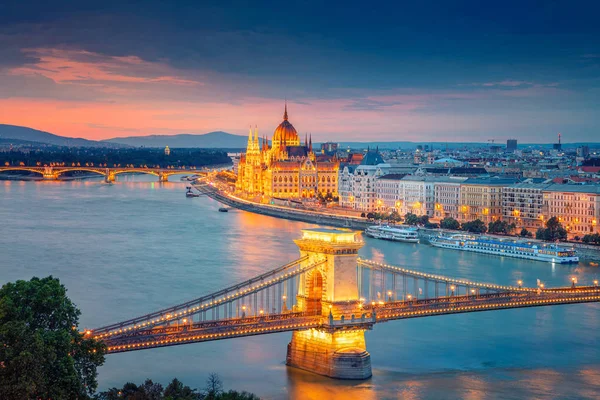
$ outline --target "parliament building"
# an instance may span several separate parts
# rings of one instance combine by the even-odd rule
[[[323,154],[314,154],[312,143],[312,138],[305,137],[303,145],[295,128],[289,121],[286,104],[282,123],[275,129],[270,146],[268,138],[259,139],[258,131],[250,129],[246,153],[241,155],[236,186],[237,190],[248,195],[262,195],[270,197],[290,199],[315,197],[319,193],[325,197],[328,193],[333,197],[337,197],[339,163],[336,157]]]

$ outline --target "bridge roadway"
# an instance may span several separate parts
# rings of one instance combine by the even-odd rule
[[[113,182],[118,174],[131,173],[139,173],[157,176],[161,182],[168,180],[169,176],[177,174],[194,174],[199,175],[207,172],[193,169],[140,167],[136,168],[132,167],[116,167],[72,166],[0,166],[0,173],[5,172],[17,171],[24,172],[31,172],[39,174],[46,180],[58,180],[60,176],[68,172],[89,172],[98,174],[104,176],[107,182]]]
[[[371,330],[374,324],[403,319],[519,308],[584,303],[600,301],[600,289],[596,286],[564,287],[532,291],[492,293],[479,295],[445,296],[436,298],[408,301],[379,302],[371,305],[358,303],[354,315],[350,314],[336,319],[319,315],[309,315],[305,312],[287,312],[253,317],[235,318],[214,321],[194,322],[187,324],[167,325],[159,326],[149,329],[120,334],[104,339],[108,353],[115,353],[201,342],[308,329],[332,330]]]

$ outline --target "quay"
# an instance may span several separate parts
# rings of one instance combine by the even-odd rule
[[[337,227],[357,229],[363,230],[374,223],[365,218],[349,216],[336,215],[329,213],[309,210],[295,209],[276,205],[266,204],[261,204],[240,198],[228,193],[225,193],[214,186],[206,184],[194,184],[193,186],[202,193],[211,198],[221,203],[241,210],[274,217],[316,224]]]
[[[194,184],[194,187],[207,196],[225,205],[241,210],[263,215],[279,218],[328,226],[364,230],[375,223],[365,218],[352,216],[336,215],[331,213],[300,209],[268,204],[263,204],[243,199],[227,192],[222,191],[218,187],[208,184],[203,183],[201,184]],[[600,260],[600,248],[589,245],[574,243],[578,255],[582,261],[592,261],[596,262]],[[421,244],[428,244],[431,236],[440,233],[439,229],[422,228],[418,230]],[[457,233],[464,233],[464,231],[454,231],[444,230],[444,232]],[[487,235],[500,238],[508,238],[505,236],[501,236],[489,234]],[[542,243],[544,242],[536,239],[529,240]]]

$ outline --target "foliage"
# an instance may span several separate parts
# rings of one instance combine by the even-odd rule
[[[583,236],[582,241],[583,242],[589,244],[600,244],[600,235],[599,233],[595,233],[593,234],[587,234]]]
[[[42,279],[33,277],[30,281],[20,281],[5,284],[0,290],[0,381],[0,399],[87,399],[97,387],[97,367],[103,364],[105,348],[103,344],[93,339],[88,339],[77,331],[78,319],[80,312],[67,296],[65,287],[56,279],[50,276]]]
[[[411,225],[417,225],[419,222],[420,224],[420,219],[416,214],[412,213],[408,213],[404,216],[404,220],[406,224]]]
[[[366,216],[366,215],[363,211],[360,216],[363,218],[367,217]]]
[[[551,217],[546,223],[546,228],[539,228],[536,232],[536,238],[541,240],[552,241],[561,240],[563,241],[567,239],[567,232],[559,221],[556,217]]]
[[[368,212],[366,216],[367,218],[368,219],[374,219],[375,215],[374,213],[370,212],[369,213]]]
[[[393,222],[402,222],[402,218],[400,214],[396,211],[394,211],[389,215],[388,219]]]
[[[487,229],[484,222],[479,219],[476,219],[476,220],[468,222],[463,223],[462,226],[462,230],[464,230],[473,233],[484,233],[488,230]]]
[[[514,223],[508,224],[508,222],[499,220],[495,220],[497,221],[493,221],[488,224],[488,232],[490,233],[494,233],[509,234],[515,230],[516,229],[516,225]]]
[[[524,237],[531,237],[533,236],[532,232],[528,231],[526,228],[522,228],[522,230],[520,232],[519,236]]]
[[[316,196],[320,203],[324,204],[333,202],[337,202],[339,201],[339,197],[335,196],[330,192],[328,192],[324,195],[323,193],[319,192],[318,191],[317,196]]]
[[[451,217],[446,217],[440,221],[440,228],[444,229],[457,230],[460,228],[460,223],[455,219]]]
[[[193,389],[188,386],[185,386],[182,382],[175,378],[163,389],[162,385],[154,383],[149,379],[142,385],[138,386],[132,383],[127,383],[121,388],[113,388],[96,396],[96,400],[259,400],[258,396],[243,391],[239,392],[231,390],[225,392],[221,380],[217,374],[212,373],[208,377],[204,391],[200,393],[197,389]]]

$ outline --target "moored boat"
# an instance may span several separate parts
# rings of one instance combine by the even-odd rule
[[[405,225],[396,226],[382,225],[374,225],[366,228],[365,233],[368,236],[379,239],[403,242],[412,243],[419,243],[418,229],[414,227],[410,227]]]
[[[195,197],[200,197],[200,194],[199,194],[192,192],[192,188],[191,186],[187,186],[186,198],[187,196],[188,198]]]
[[[430,244],[436,247],[511,257],[556,263],[578,263],[579,259],[575,251],[572,247],[513,239],[503,239],[490,237],[465,234],[452,234],[448,235],[440,234],[430,238]]]

